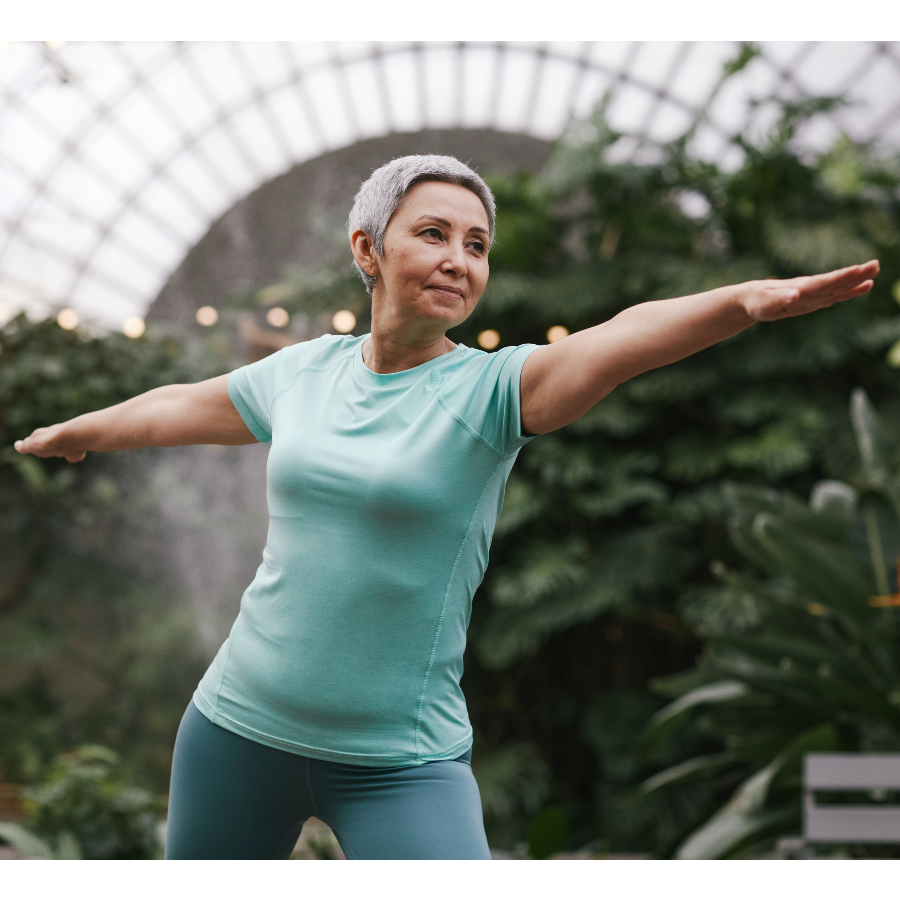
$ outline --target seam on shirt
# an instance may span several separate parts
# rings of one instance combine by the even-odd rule
[[[439,393],[437,397],[440,406],[452,417],[472,436],[485,446],[490,451],[502,459],[506,459],[506,456],[466,422],[464,418],[451,407],[449,405]]]
[[[357,350],[355,348],[334,361],[331,365],[320,367],[305,366],[298,369],[292,379],[290,384],[275,393],[270,402],[268,413],[270,424],[272,417],[272,412],[275,400],[283,394],[293,389],[300,374],[304,372],[326,372],[338,365],[346,359],[353,356]]]
[[[415,745],[416,759],[421,760],[419,749],[422,713],[427,683],[433,664],[445,614],[446,606],[453,580],[464,548],[467,542],[478,511],[482,501],[493,478],[505,459],[501,458],[486,481],[482,491],[476,503],[465,534],[460,544],[447,584],[442,601],[441,608],[429,659],[424,676],[418,704],[415,737]]]
[[[228,663],[230,658],[230,652],[233,638],[240,616],[240,610],[236,619],[228,640],[228,647],[219,684],[217,688],[212,723],[216,725],[216,720],[218,716],[219,708],[219,699],[221,690],[223,685]]]

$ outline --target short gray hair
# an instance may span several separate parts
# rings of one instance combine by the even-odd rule
[[[383,254],[384,234],[389,221],[403,199],[416,184],[427,181],[438,181],[459,185],[472,191],[480,199],[487,215],[489,228],[489,246],[494,240],[496,206],[492,192],[482,178],[466,165],[454,157],[439,155],[409,155],[392,160],[374,171],[357,192],[348,220],[348,236],[361,229],[370,237],[379,256]],[[354,259],[354,264],[368,290],[371,294],[376,278],[364,272]]]

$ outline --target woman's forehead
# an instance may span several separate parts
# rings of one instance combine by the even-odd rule
[[[408,221],[429,215],[451,220],[455,224],[461,224],[465,227],[478,227],[487,229],[488,225],[487,215],[479,197],[466,187],[446,182],[426,181],[415,185],[402,200],[397,210],[401,217]]]

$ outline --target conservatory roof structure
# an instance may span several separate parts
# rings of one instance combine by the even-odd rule
[[[224,212],[263,183],[302,162],[368,138],[429,128],[488,128],[553,140],[606,97],[608,123],[626,136],[611,151],[628,158],[655,141],[676,138],[698,121],[691,143],[694,153],[729,167],[740,162],[740,152],[731,140],[736,133],[765,130],[776,113],[771,99],[838,95],[850,102],[811,121],[801,139],[821,147],[842,132],[889,150],[900,149],[900,43],[765,43],[750,49],[733,42],[684,43],[102,43],[20,42],[0,48],[0,321],[23,307],[37,318],[67,306],[100,328],[119,328],[127,317],[141,316],[186,254]],[[722,85],[723,71],[743,52],[750,62]]]

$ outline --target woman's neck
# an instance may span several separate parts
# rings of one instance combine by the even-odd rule
[[[393,334],[378,333],[373,327],[372,334],[362,347],[362,359],[367,368],[378,374],[389,374],[404,371],[425,363],[454,349],[457,345],[443,334],[432,337],[406,341]]]

